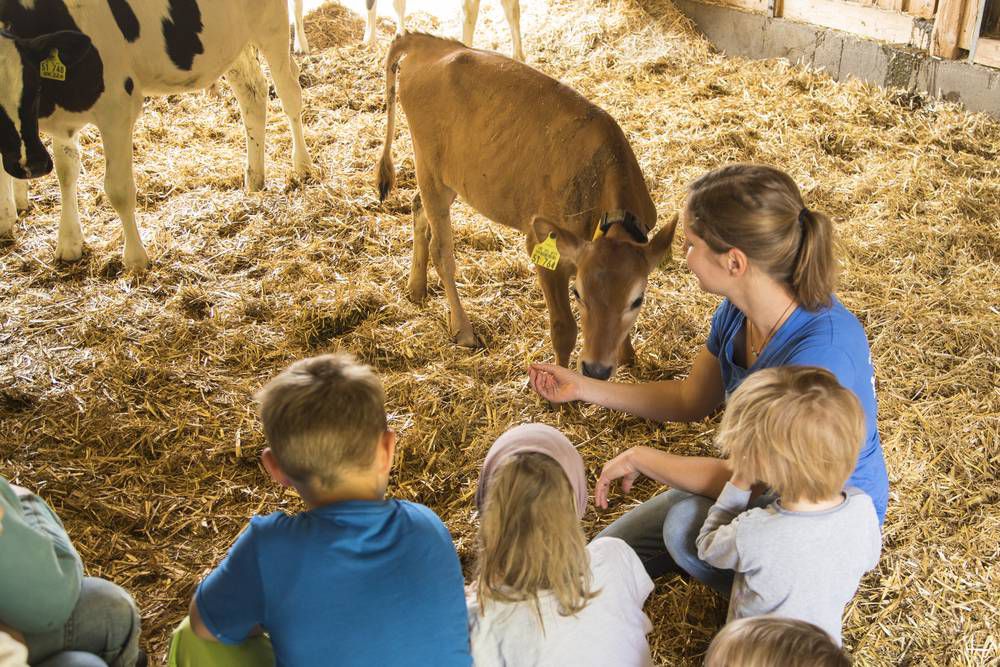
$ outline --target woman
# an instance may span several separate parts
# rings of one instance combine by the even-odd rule
[[[794,180],[777,168],[755,165],[732,165],[712,171],[692,183],[680,218],[685,227],[687,262],[703,290],[725,297],[715,313],[706,346],[699,351],[688,378],[640,384],[604,383],[552,364],[534,364],[528,369],[533,389],[552,402],[580,400],[660,421],[696,421],[713,413],[749,374],[764,368],[794,364],[827,368],[859,398],[866,414],[866,438],[849,484],[870,494],[882,523],[888,499],[888,482],[876,421],[875,382],[868,342],[861,324],[832,294],[835,272],[831,223],[826,216],[806,208]],[[728,596],[733,573],[717,570],[697,559],[695,539],[713,501],[732,474],[723,460],[706,457],[683,457],[645,447],[633,447],[605,464],[595,490],[595,504],[605,508],[611,483],[621,478],[622,492],[628,492],[639,474],[673,487],[615,521],[600,535],[621,537],[636,550],[652,577],[678,567]]]

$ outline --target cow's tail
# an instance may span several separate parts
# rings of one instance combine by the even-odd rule
[[[386,136],[381,157],[378,163],[376,173],[377,185],[380,197],[383,202],[395,185],[395,172],[391,154],[391,148],[394,137],[395,125],[396,95],[396,84],[399,59],[404,55],[409,44],[411,35],[406,33],[395,38],[389,49],[385,65],[386,89],[386,111],[387,117]]]

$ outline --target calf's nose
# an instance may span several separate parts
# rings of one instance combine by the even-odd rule
[[[606,380],[610,377],[613,370],[612,366],[595,363],[589,363],[584,360],[581,364],[583,373],[585,376],[601,380]]]

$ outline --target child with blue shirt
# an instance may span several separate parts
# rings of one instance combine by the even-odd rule
[[[294,516],[280,513],[254,517],[219,566],[199,584],[189,609],[190,629],[176,635],[171,660],[177,664],[204,664],[197,655],[224,655],[204,648],[191,636],[236,646],[267,632],[277,666],[340,665],[470,665],[462,571],[448,531],[437,516],[425,506],[384,497],[394,453],[395,433],[387,427],[382,384],[372,371],[347,355],[326,355],[295,362],[266,385],[257,395],[268,448],[261,454],[264,467],[278,484],[295,488],[308,509]],[[230,657],[229,664],[250,660]]]

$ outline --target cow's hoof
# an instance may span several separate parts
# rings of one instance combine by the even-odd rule
[[[461,332],[455,337],[455,341],[459,346],[474,349],[482,347],[481,343],[472,330],[465,332]]]
[[[77,240],[73,241],[61,241],[57,244],[56,253],[56,260],[64,262],[74,262],[79,260],[82,256],[82,240]]]
[[[308,46],[303,47],[301,46],[295,46],[294,51],[295,54],[301,56],[306,56],[310,55],[310,50]]]
[[[244,177],[244,187],[246,191],[250,193],[263,191],[265,186],[265,181],[264,174],[252,174],[248,172],[245,172]]]
[[[421,304],[425,301],[427,294],[427,290],[426,283],[416,283],[412,282],[407,285],[408,296],[410,301],[417,304]]]
[[[123,258],[123,264],[126,270],[133,273],[141,273],[148,269],[150,263],[146,251],[141,246],[135,251],[125,251]]]

